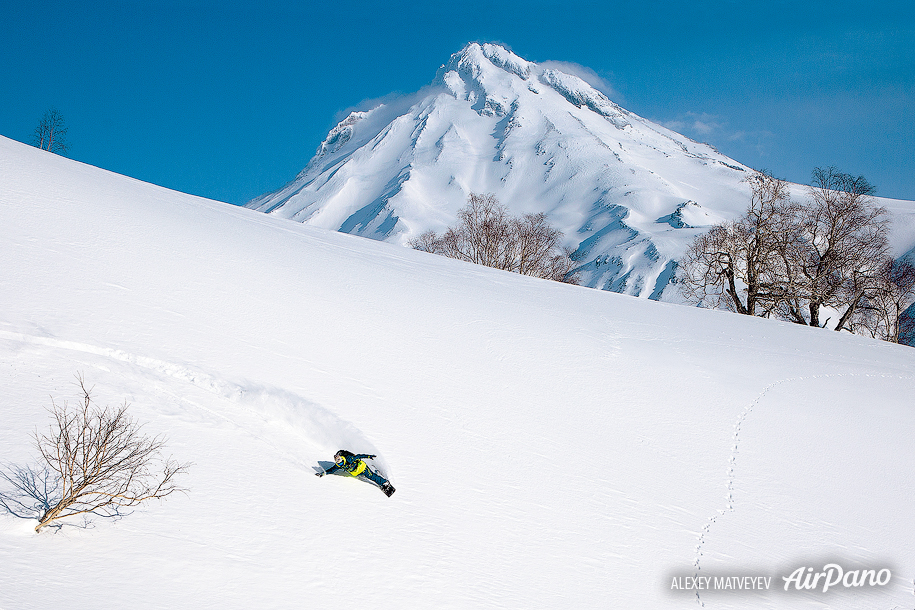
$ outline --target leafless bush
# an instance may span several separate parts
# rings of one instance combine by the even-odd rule
[[[46,433],[35,432],[34,443],[44,463],[42,469],[16,467],[1,476],[13,487],[15,493],[4,493],[2,505],[15,515],[32,509],[39,520],[36,531],[58,520],[77,515],[92,515],[111,517],[123,515],[123,510],[154,498],[161,499],[177,491],[185,491],[174,483],[175,476],[186,471],[189,465],[163,459],[160,454],[165,442],[163,438],[144,435],[139,424],[127,414],[127,402],[116,408],[100,407],[94,403],[82,377],[78,376],[81,404],[77,407],[53,402],[49,411],[53,421]]]
[[[66,153],[68,149],[68,145],[66,141],[66,134],[68,130],[61,113],[56,108],[50,108],[44,115],[36,128],[33,137],[33,145],[44,150],[60,154]]]
[[[562,233],[550,225],[545,214],[527,214],[520,217],[511,217],[506,207],[499,203],[494,195],[481,195],[471,193],[468,199],[468,205],[458,212],[458,226],[448,229],[441,237],[430,230],[409,243],[413,248],[490,267],[568,283],[577,283],[570,252],[561,248]]]

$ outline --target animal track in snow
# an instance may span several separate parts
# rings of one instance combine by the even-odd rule
[[[735,510],[735,503],[734,494],[736,478],[736,467],[740,446],[742,428],[747,418],[760,402],[772,389],[785,383],[790,383],[821,379],[847,377],[891,377],[901,379],[911,379],[911,377],[899,375],[879,375],[871,373],[834,373],[788,378],[773,382],[764,388],[742,411],[735,422],[732,441],[731,453],[728,460],[726,490],[726,505],[709,518],[701,530],[697,539],[694,564],[695,576],[699,575],[706,537],[714,525],[726,514]],[[705,607],[697,588],[696,599],[698,605]]]

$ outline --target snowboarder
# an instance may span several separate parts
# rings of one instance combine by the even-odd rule
[[[333,474],[342,471],[348,475],[354,477],[361,477],[375,484],[389,497],[393,494],[395,490],[389,481],[376,472],[372,470],[364,460],[375,458],[375,455],[363,454],[354,454],[349,451],[341,449],[334,454],[334,465],[328,469],[316,473],[316,476],[321,477],[327,474]]]

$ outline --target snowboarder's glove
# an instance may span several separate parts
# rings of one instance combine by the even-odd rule
[[[324,476],[325,473],[323,472],[317,472],[314,474],[318,477],[320,477]]]

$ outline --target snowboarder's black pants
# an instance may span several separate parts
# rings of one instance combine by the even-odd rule
[[[380,487],[387,483],[387,480],[378,474],[374,472],[367,466],[364,471],[359,476],[363,476],[376,484]]]

